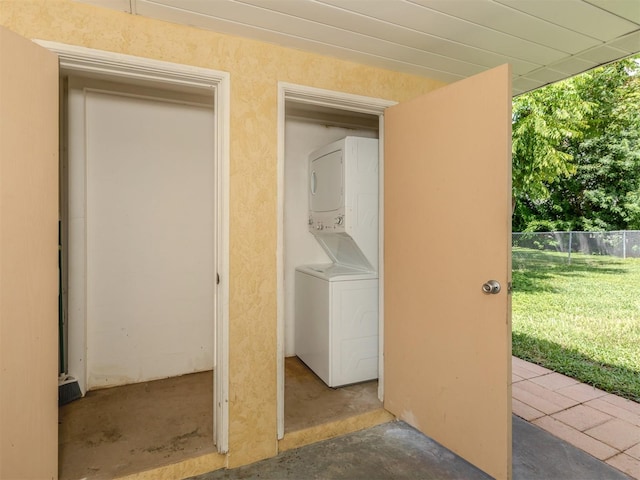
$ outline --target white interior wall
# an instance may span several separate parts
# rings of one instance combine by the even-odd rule
[[[300,265],[331,262],[329,258],[308,230],[308,190],[307,167],[308,155],[316,149],[349,135],[373,138],[378,138],[378,132],[367,128],[348,128],[332,126],[310,119],[293,118],[288,116],[285,120],[284,206],[284,284],[285,356],[295,356],[295,321],[294,306],[295,268]]]
[[[214,146],[214,116],[212,107],[179,102],[84,90],[84,123],[86,158],[86,223],[70,221],[70,229],[86,228],[86,363],[88,388],[130,383],[212,369],[214,362]],[[82,232],[71,232],[71,238],[80,238]]]

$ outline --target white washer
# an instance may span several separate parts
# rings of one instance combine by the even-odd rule
[[[378,273],[367,272],[343,265],[332,263],[332,264],[300,266],[296,270],[295,313],[296,317],[295,340],[297,356],[323,380],[331,388],[378,378]]]

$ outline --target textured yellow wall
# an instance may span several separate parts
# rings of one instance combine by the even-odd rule
[[[26,37],[47,40],[231,72],[230,181],[230,467],[275,455],[277,449],[276,432],[276,344],[277,132],[277,82],[281,81],[399,101],[409,99],[438,87],[440,83],[423,78],[365,66],[240,38],[149,19],[64,0],[0,0],[0,23]]]

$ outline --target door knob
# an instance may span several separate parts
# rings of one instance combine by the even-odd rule
[[[501,286],[499,282],[495,280],[490,280],[482,285],[482,289],[485,294],[496,294],[500,292],[501,288]]]

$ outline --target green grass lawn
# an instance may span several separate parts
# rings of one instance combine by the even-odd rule
[[[513,355],[544,366],[609,392],[640,402],[640,259],[620,259],[609,257],[572,254],[571,263],[567,263],[567,255],[517,248],[513,248]]]

